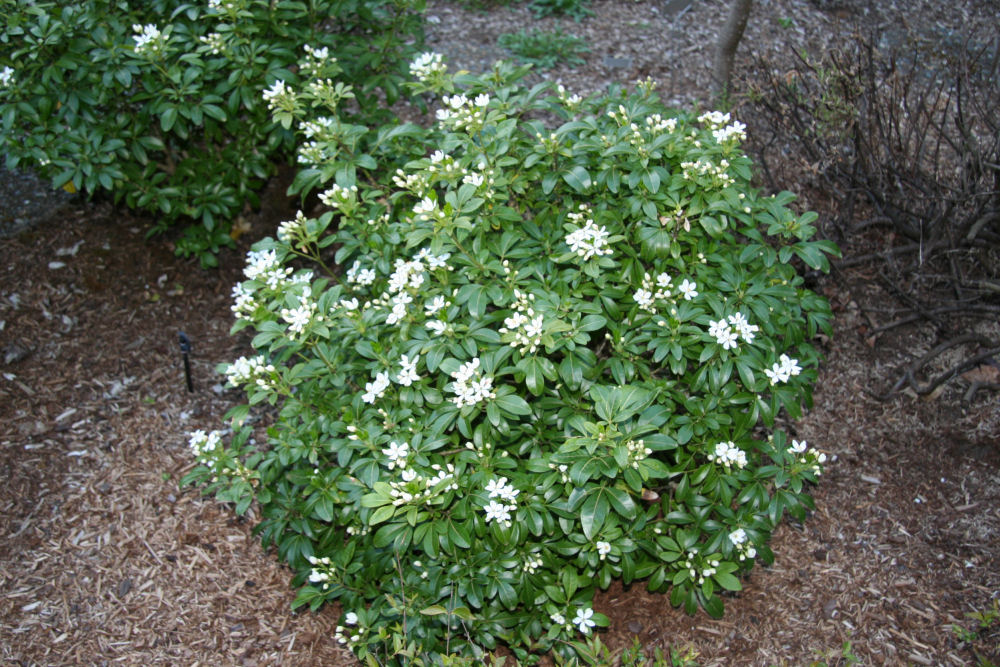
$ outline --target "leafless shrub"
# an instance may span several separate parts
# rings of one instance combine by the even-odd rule
[[[749,92],[740,113],[749,120],[758,139],[752,149],[767,179],[787,183],[790,172],[828,198],[834,232],[851,240],[870,226],[888,227],[889,232],[880,236],[888,245],[877,252],[862,251],[844,259],[841,267],[879,260],[881,280],[902,303],[898,325],[924,320],[934,325],[938,340],[932,350],[953,348],[949,341],[969,342],[970,323],[1000,320],[1000,113],[1000,39],[998,35],[911,34],[889,31],[877,35],[858,33],[839,48],[818,58],[796,53],[791,66],[780,67],[757,58],[750,75]],[[907,370],[889,392],[907,387],[922,394],[965,371],[970,360],[996,364],[993,354],[1000,350],[994,331],[977,337],[963,360],[921,383],[917,372],[933,365],[926,357]],[[947,318],[931,316],[943,308],[950,314]]]

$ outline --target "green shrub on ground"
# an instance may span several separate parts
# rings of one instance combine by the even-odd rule
[[[584,101],[546,83],[528,89],[518,82],[529,69],[500,64],[482,77],[450,76],[438,56],[424,54],[412,66],[418,92],[440,95],[434,126],[352,127],[353,144],[386,157],[360,163],[334,133],[315,139],[323,150],[298,186],[321,189],[325,213],[288,220],[249,254],[243,282],[235,288],[236,331],[251,328],[255,353],[223,367],[231,385],[246,389],[249,404],[231,411],[232,438],[219,431],[191,434],[199,465],[185,478],[244,512],[256,501],[260,514],[259,534],[297,571],[297,608],[338,601],[345,614],[335,637],[371,664],[416,661],[438,665],[448,653],[475,659],[503,643],[529,663],[546,650],[569,656],[608,619],[592,608],[593,593],[617,580],[665,592],[689,613],[723,614],[723,592],[741,590],[739,575],[774,558],[766,542],[786,511],[801,519],[812,504],[805,487],[820,474],[825,455],[771,427],[780,411],[796,416],[809,398],[820,355],[810,342],[819,330],[830,332],[829,304],[803,286],[796,264],[827,270],[834,244],[813,240],[815,214],[794,215],[791,194],[762,197],[750,186],[751,164],[739,149],[745,128],[724,113],[670,114],[647,83]],[[250,409],[263,403],[278,406],[265,443],[251,440]],[[327,115],[302,84],[288,96],[289,114]]]
[[[279,78],[291,84],[314,77],[333,78],[357,85],[355,111],[369,120],[378,107],[380,91],[391,101],[397,96],[413,41],[419,37],[422,0],[210,0],[206,3],[162,0],[139,4],[116,0],[90,0],[74,3],[9,0],[0,11],[0,151],[6,154],[8,167],[30,166],[52,180],[55,187],[108,193],[130,207],[157,214],[159,232],[179,221],[198,221],[177,246],[182,253],[200,255],[207,264],[215,261],[211,253],[229,242],[229,224],[246,203],[257,205],[256,191],[273,170],[273,160],[293,147],[294,134],[271,119],[268,104],[260,93]],[[311,54],[298,71],[294,66],[306,53]]]
[[[558,29],[552,32],[533,30],[529,32],[522,30],[517,33],[506,33],[499,36],[497,44],[508,50],[522,62],[534,65],[542,69],[550,69],[563,62],[571,66],[585,63],[580,55],[589,51],[585,40]]]

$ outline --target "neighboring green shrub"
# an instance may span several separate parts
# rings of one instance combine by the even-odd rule
[[[272,159],[293,147],[293,134],[273,121],[261,92],[277,79],[297,83],[293,65],[306,53],[312,54],[297,73],[357,83],[358,109],[367,118],[377,109],[379,89],[390,102],[397,96],[414,39],[420,36],[421,0],[210,0],[206,3],[163,0],[141,3],[107,0],[70,3],[9,0],[0,11],[0,69],[6,73],[0,84],[0,151],[6,153],[8,167],[31,166],[59,187],[95,192],[105,190],[130,207],[157,213],[157,232],[183,219],[200,221],[177,246],[183,254],[200,254],[208,264],[215,260],[208,252],[229,243],[228,225],[246,203],[257,205],[255,191],[273,171]]]
[[[589,0],[530,0],[529,7],[537,18],[542,18],[550,16],[568,16],[578,22],[585,18],[593,15],[593,11],[589,7]]]
[[[820,355],[809,342],[818,330],[830,331],[827,301],[804,288],[796,263],[826,270],[833,243],[812,240],[814,214],[794,215],[787,207],[793,196],[761,197],[750,187],[750,162],[738,149],[744,126],[717,112],[672,117],[647,84],[586,101],[543,83],[528,90],[517,82],[528,70],[500,64],[482,77],[449,77],[438,56],[426,54],[412,65],[419,91],[445,92],[431,129],[405,125],[352,133],[357,144],[411,160],[397,171],[340,162],[349,152],[331,136],[321,141],[326,160],[307,176],[329,209],[315,218],[299,214],[249,253],[245,282],[235,288],[236,331],[252,328],[254,355],[223,366],[231,385],[246,388],[250,404],[233,410],[231,443],[218,431],[190,436],[199,464],[186,478],[245,511],[257,500],[261,535],[297,571],[298,607],[338,600],[346,616],[336,636],[370,664],[417,659],[438,665],[446,652],[476,657],[504,642],[524,661],[546,650],[573,653],[572,639],[608,622],[590,606],[596,588],[641,581],[686,610],[723,614],[722,592],[740,590],[738,574],[773,558],[766,541],[786,510],[801,519],[812,504],[803,487],[819,475],[826,456],[769,428],[782,408],[794,417],[809,398]],[[266,444],[250,439],[249,407],[265,403],[279,407]],[[295,114],[312,104],[307,92],[294,93]]]
[[[536,30],[529,32],[522,30],[517,33],[507,33],[499,35],[498,44],[508,50],[523,62],[533,64],[542,69],[551,69],[561,62],[573,66],[586,62],[579,55],[590,51],[584,40],[573,35],[564,33],[561,29],[551,32]]]

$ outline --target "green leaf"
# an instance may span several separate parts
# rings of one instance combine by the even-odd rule
[[[531,414],[531,409],[528,403],[523,399],[515,394],[503,394],[494,399],[495,404],[504,412],[511,415],[520,416],[525,416]]]
[[[738,578],[729,573],[724,573],[718,572],[711,577],[723,588],[729,591],[738,591],[742,590],[742,586]]]
[[[654,394],[648,390],[634,385],[629,385],[614,387],[595,385],[589,391],[590,397],[594,402],[596,412],[602,420],[614,423],[624,422],[640,412],[652,402]]]
[[[375,510],[371,516],[368,522],[370,526],[378,524],[390,519],[395,515],[396,507],[392,505],[383,505]]]
[[[577,165],[572,168],[567,172],[563,174],[563,179],[575,190],[579,193],[583,193],[591,186],[591,178],[588,172],[584,167]]]
[[[448,614],[448,610],[444,607],[440,605],[432,605],[420,610],[420,614],[430,616],[435,616],[439,615]]]
[[[174,125],[177,119],[178,112],[175,107],[170,107],[164,110],[160,116],[160,125],[163,132],[170,132]]]

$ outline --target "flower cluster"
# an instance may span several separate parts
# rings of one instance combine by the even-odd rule
[[[520,349],[522,353],[535,353],[540,343],[543,331],[544,316],[535,312],[533,305],[536,296],[523,293],[519,290],[514,290],[515,301],[513,305],[514,311],[511,316],[504,319],[504,326],[499,329],[503,341],[508,342],[511,347]]]
[[[445,106],[436,112],[436,117],[441,124],[455,130],[463,130],[471,134],[478,132],[483,126],[486,114],[486,110],[490,102],[490,97],[486,94],[480,94],[470,101],[465,95],[460,94],[451,96],[444,96],[442,100]]]
[[[224,368],[228,386],[237,387],[250,384],[266,389],[274,386],[273,376],[276,372],[276,367],[268,362],[264,355],[258,355],[252,358],[241,357]]]
[[[361,642],[363,637],[367,632],[367,628],[360,625],[358,614],[351,612],[347,612],[344,618],[344,625],[336,625],[334,636],[338,643],[351,646]],[[358,626],[353,629],[344,626]]]
[[[252,250],[248,252],[246,264],[244,268],[244,274],[248,280],[262,282],[269,288],[276,291],[286,285],[293,268],[284,266],[277,256],[276,250],[270,250]]]
[[[10,87],[14,80],[14,69],[9,66],[6,66],[2,69],[0,69],[0,87]]]
[[[263,91],[263,98],[270,110],[276,111],[293,112],[296,108],[296,95],[294,91],[286,85],[283,80],[278,79],[268,88]]]
[[[802,369],[798,364],[798,360],[790,358],[785,354],[781,354],[778,362],[774,363],[770,369],[764,369],[764,373],[769,379],[771,385],[788,382],[791,377],[800,375]]]
[[[135,24],[131,27],[136,34],[133,38],[135,42],[134,50],[137,55],[145,55],[154,56],[162,50],[166,43],[166,38],[156,25],[152,24],[141,25]]]
[[[449,375],[455,380],[451,383],[451,389],[456,395],[452,400],[459,408],[470,406],[496,397],[493,388],[493,377],[482,375],[480,369],[480,358],[476,357],[469,362],[461,365],[459,369]]]
[[[823,465],[827,460],[827,455],[814,448],[809,448],[806,441],[793,440],[787,451],[795,458],[798,463],[809,467],[812,473],[818,476],[822,474]]]
[[[713,130],[712,134],[717,143],[722,144],[734,144],[746,139],[746,125],[738,121],[734,121],[732,124],[720,129]]]
[[[732,466],[742,469],[747,465],[748,460],[745,452],[739,448],[732,441],[718,442],[712,452],[707,457],[709,461],[715,462],[728,468]]]
[[[346,278],[348,282],[362,286],[369,286],[376,280],[376,274],[374,269],[366,268],[362,267],[360,260],[356,260],[346,272]]]
[[[653,453],[651,448],[647,447],[643,439],[637,440],[628,440],[625,444],[628,456],[628,465],[634,469],[638,469],[641,462]]]
[[[738,339],[742,338],[747,344],[752,344],[759,329],[758,325],[752,325],[742,313],[738,312],[734,314],[716,321],[710,321],[709,335],[714,337],[719,345],[728,350],[735,349],[738,344]]]
[[[293,220],[281,222],[277,230],[278,239],[283,242],[293,246],[302,245],[308,240],[306,236],[307,230],[307,219],[300,209]]]
[[[511,513],[517,510],[516,501],[519,491],[509,484],[507,478],[501,477],[489,482],[484,489],[488,495],[489,501],[484,508],[487,522],[494,520],[506,527],[511,527]]]
[[[217,460],[220,447],[222,443],[221,439],[222,435],[222,431],[214,430],[208,433],[202,430],[197,430],[189,434],[189,446],[196,459],[208,463]]]
[[[674,118],[668,118],[664,119],[660,114],[654,114],[645,118],[645,124],[647,129],[653,137],[665,132],[672,133],[676,131],[678,121]]]
[[[362,401],[368,404],[373,404],[377,399],[382,397],[390,385],[389,374],[384,372],[379,372],[373,381],[365,383],[365,391],[362,396]]]
[[[608,245],[609,233],[605,226],[598,227],[591,217],[592,213],[588,205],[581,204],[578,212],[571,212],[567,215],[568,219],[577,224],[583,223],[582,227],[569,227],[572,231],[565,237],[565,241],[570,248],[570,250],[586,261],[594,257],[610,255],[614,252]]]
[[[743,528],[739,528],[729,534],[729,539],[737,551],[738,559],[742,561],[755,558],[757,553],[756,549],[746,534]]]
[[[226,45],[224,36],[218,32],[212,32],[200,37],[199,41],[204,44],[211,55],[220,55],[225,51]]]
[[[443,62],[442,55],[437,53],[425,52],[412,61],[409,66],[409,71],[415,78],[424,83],[428,83],[445,74],[447,67]]]
[[[647,271],[644,275],[640,288],[633,293],[633,299],[641,309],[653,314],[657,313],[656,302],[671,299],[673,295],[672,277],[667,272],[661,272],[653,279]],[[677,287],[679,295],[689,302],[698,296],[697,284],[685,277]]]
[[[729,122],[731,117],[729,113],[725,113],[718,111],[711,111],[701,114],[697,119],[698,122],[706,126],[710,129],[717,129],[722,127]]]
[[[354,209],[357,202],[358,190],[357,186],[344,187],[334,184],[328,189],[320,194],[319,198],[322,203],[330,207],[342,210],[344,213],[349,215]]]
[[[307,297],[300,296],[298,306],[291,308],[281,308],[280,315],[285,322],[289,324],[288,331],[289,337],[293,339],[305,333],[306,328],[312,323],[318,312],[318,304]]]
[[[681,562],[681,565],[688,570],[688,576],[700,586],[709,578],[716,573],[720,564],[719,560],[712,558],[705,560],[698,558],[698,553],[694,550],[690,550],[687,555],[687,560]]]
[[[699,179],[706,179],[713,187],[720,188],[729,187],[735,183],[735,178],[727,172],[730,165],[729,160],[721,159],[719,165],[713,164],[709,158],[700,158],[696,161],[681,162],[682,176],[685,180],[705,182]]]

